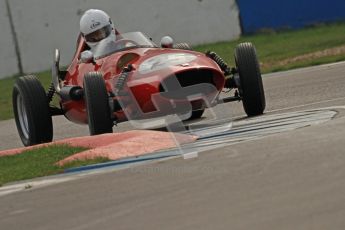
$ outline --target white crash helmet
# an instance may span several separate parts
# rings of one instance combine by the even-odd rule
[[[114,41],[116,40],[116,36],[114,27],[111,19],[108,14],[101,10],[95,9],[90,9],[85,12],[82,16],[80,20],[80,30],[86,42],[91,49],[95,48],[101,40],[108,39]]]

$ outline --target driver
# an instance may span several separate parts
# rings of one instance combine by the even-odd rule
[[[107,40],[115,42],[116,38],[116,31],[112,22],[108,14],[101,10],[95,9],[88,9],[82,16],[80,20],[80,31],[85,40],[87,44],[90,48],[93,53],[100,41],[107,39]]]

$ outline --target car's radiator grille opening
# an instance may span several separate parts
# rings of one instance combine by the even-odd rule
[[[185,87],[199,84],[203,83],[207,83],[211,84],[215,86],[214,78],[213,76],[213,72],[210,70],[205,70],[199,69],[201,70],[191,70],[182,72],[175,75],[170,76],[163,80],[163,82],[161,83],[159,88],[160,92],[166,92],[167,90],[163,86],[163,85],[169,89],[173,91],[176,85],[174,82],[174,77],[176,78],[179,83],[181,87]]]

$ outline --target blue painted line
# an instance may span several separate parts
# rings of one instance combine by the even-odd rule
[[[107,167],[113,167],[133,164],[146,161],[157,160],[176,156],[181,155],[176,151],[178,150],[171,150],[169,151],[156,153],[154,154],[150,154],[145,156],[128,158],[124,159],[118,160],[102,163],[91,165],[73,168],[68,169],[64,170],[64,173],[74,173],[91,170],[104,168]]]

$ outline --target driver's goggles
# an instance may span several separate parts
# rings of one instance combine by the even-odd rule
[[[105,38],[109,36],[112,30],[111,24],[106,26],[98,30],[86,35],[84,35],[85,40],[88,42],[98,42]]]

